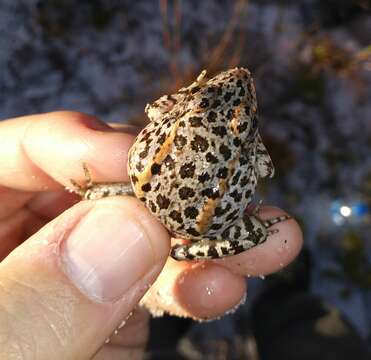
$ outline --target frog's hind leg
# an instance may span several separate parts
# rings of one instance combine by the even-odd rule
[[[204,260],[222,258],[231,255],[236,254],[233,251],[233,244],[228,240],[214,240],[204,239],[199,241],[187,244],[181,245],[176,245],[172,247],[170,256],[177,260]]]
[[[216,259],[238,254],[255,246],[264,241],[267,235],[267,231],[263,223],[254,216],[250,216],[246,215],[234,225],[224,230],[218,239],[204,239],[183,245],[175,245],[171,251],[171,256],[178,260],[197,260]]]
[[[224,231],[221,235],[222,239],[205,239],[187,244],[173,246],[171,250],[171,256],[177,260],[201,260],[216,259],[239,254],[266,241],[268,236],[277,232],[279,230],[269,230],[268,228],[277,223],[290,219],[291,217],[287,215],[281,216],[266,220],[261,220],[255,216],[250,216],[246,215],[234,225]]]

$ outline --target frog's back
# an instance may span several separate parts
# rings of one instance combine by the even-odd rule
[[[138,137],[130,153],[129,164],[136,164],[133,170],[132,183],[136,194],[148,207],[170,230],[184,238],[200,238],[204,235],[216,238],[236,220],[241,217],[254,192],[257,180],[254,161],[255,157],[255,137],[257,125],[255,93],[249,73],[243,69],[235,69],[221,74],[198,87],[180,89],[179,93],[184,94],[181,101],[175,104],[158,122],[149,124]]]

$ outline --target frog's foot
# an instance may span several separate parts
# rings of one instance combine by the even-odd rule
[[[71,190],[81,196],[85,200],[95,200],[106,197],[110,196],[125,195],[133,195],[133,191],[132,187],[130,183],[122,183],[118,182],[114,183],[107,182],[101,183],[96,183],[92,181],[91,176],[86,164],[83,162],[83,167],[85,178],[85,182],[83,185],[79,184],[74,180],[70,179],[72,186]]]
[[[268,236],[278,232],[278,229],[267,229],[277,223],[291,219],[290,215],[284,215],[270,219],[264,221],[255,216],[245,216],[234,225],[226,229],[221,235],[226,240],[203,239],[199,241],[195,241],[188,244],[180,245],[176,245],[172,247],[170,256],[177,260],[203,260],[223,258],[229,256],[236,255],[266,241]]]

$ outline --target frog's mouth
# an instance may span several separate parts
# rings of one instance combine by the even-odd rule
[[[266,177],[273,177],[274,173],[274,166],[269,154],[266,148],[261,139],[260,135],[257,136],[256,155],[256,169],[258,173],[259,177],[263,178]]]

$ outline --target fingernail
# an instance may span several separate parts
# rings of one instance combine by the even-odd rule
[[[82,219],[72,231],[62,246],[62,258],[66,274],[79,289],[90,298],[99,302],[113,301],[121,298],[130,287],[152,269],[156,262],[156,257],[153,251],[150,240],[143,225],[129,216],[125,210],[119,207],[103,208],[95,207]]]

